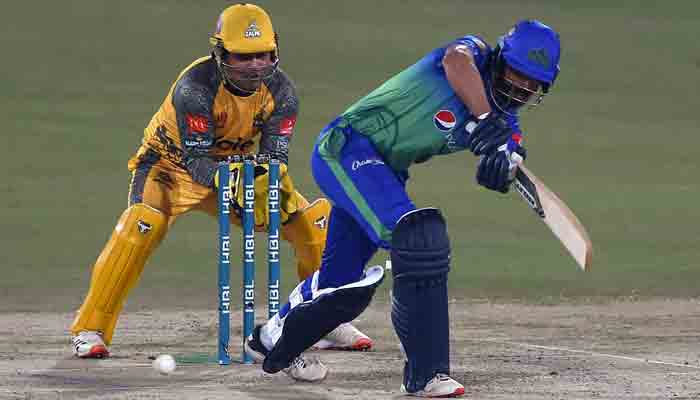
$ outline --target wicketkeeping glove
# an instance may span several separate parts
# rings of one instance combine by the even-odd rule
[[[268,177],[269,165],[266,163],[260,163],[255,165],[254,170],[254,179],[255,201],[254,206],[255,224],[258,229],[267,227],[269,220],[268,187]],[[295,194],[295,190],[293,182],[288,173],[286,164],[280,164],[280,171],[279,175],[280,183],[280,220],[283,225],[288,220],[290,215],[296,212],[298,208],[297,202],[298,198]],[[243,162],[233,162],[229,164],[230,168],[230,175],[231,199],[232,207],[239,217],[242,215],[244,201]],[[219,188],[218,173],[215,178],[215,186]]]
[[[508,121],[507,116],[501,113],[492,112],[481,116],[475,120],[468,123],[465,127],[467,131],[466,145],[474,154],[478,156],[491,153],[508,141],[513,133],[513,129]]]
[[[506,143],[497,148],[494,152],[482,156],[478,163],[476,177],[477,183],[489,189],[503,193],[507,193],[514,178],[518,163],[526,158],[527,154],[525,148],[520,145],[516,140],[511,139]]]

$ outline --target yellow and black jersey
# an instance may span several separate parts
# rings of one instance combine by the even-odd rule
[[[264,80],[259,90],[248,96],[224,84],[215,61],[212,57],[203,57],[192,63],[179,75],[162,104],[145,129],[142,144],[135,156],[129,161],[129,169],[133,170],[141,160],[164,160],[187,170],[195,182],[213,188],[213,178],[218,161],[227,156],[255,152],[268,154],[286,163],[288,159],[288,149],[298,112],[298,101],[293,83],[283,70],[278,69],[271,78]]]

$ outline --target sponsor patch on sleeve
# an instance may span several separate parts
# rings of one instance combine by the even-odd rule
[[[296,121],[296,116],[293,116],[282,119],[280,123],[280,127],[279,131],[281,135],[290,136],[292,135],[293,131]]]
[[[186,114],[186,121],[187,125],[192,133],[206,133],[208,130],[208,118],[202,115]]]

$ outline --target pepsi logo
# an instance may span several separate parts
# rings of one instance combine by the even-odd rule
[[[453,112],[449,110],[439,110],[434,116],[433,120],[436,128],[444,132],[450,131],[455,127],[456,123],[456,118]]]

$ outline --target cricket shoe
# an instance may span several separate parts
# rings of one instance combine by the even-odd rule
[[[328,371],[328,367],[317,358],[302,354],[293,360],[291,365],[283,370],[286,374],[295,380],[305,382],[320,382],[326,378]]]
[[[76,336],[72,337],[73,351],[75,356],[82,358],[93,358],[97,359],[109,357],[109,352],[103,340],[100,332],[92,331],[82,331]]]
[[[373,340],[349,323],[343,323],[315,344],[312,348],[315,350],[337,350],[360,351],[369,351],[373,346]]]
[[[449,398],[462,396],[465,392],[464,386],[447,375],[445,374],[438,373],[434,378],[429,381],[423,389],[416,392],[408,393],[403,383],[401,386],[401,392],[411,396],[427,398]]]
[[[286,374],[297,381],[310,382],[318,382],[324,380],[328,372],[328,368],[318,359],[302,354],[294,359],[290,366],[283,370]],[[264,346],[260,338],[262,325],[258,325],[254,329],[252,333],[244,340],[244,351],[253,359],[255,363],[263,363],[270,351]]]
[[[244,344],[244,349],[247,355],[251,357],[256,363],[262,363],[267,355],[269,354],[269,350],[265,347],[261,341],[260,336],[261,329],[263,325],[259,325],[254,328],[252,333],[245,339]]]

